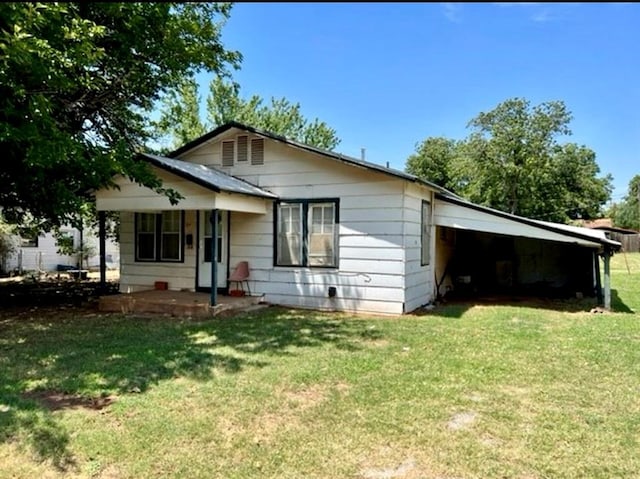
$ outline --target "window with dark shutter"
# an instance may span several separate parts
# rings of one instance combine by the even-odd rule
[[[234,162],[234,141],[222,141],[222,166],[233,166]]]
[[[277,202],[275,208],[275,266],[293,266],[338,268],[338,255],[339,199],[333,199],[305,199]]]
[[[160,261],[179,261],[181,258],[181,241],[182,217],[180,211],[166,211],[162,213],[161,220],[161,234]]]
[[[237,137],[237,162],[246,162],[248,159],[248,136],[245,135]]]
[[[255,138],[251,140],[251,165],[264,165],[264,140],[261,138]]]
[[[143,261],[162,262],[183,262],[184,212],[173,210],[175,211],[163,211],[159,213],[136,213],[135,220],[135,260],[139,262]]]
[[[136,213],[136,241],[137,245],[136,250],[136,261],[151,260],[155,260],[156,256],[156,214],[148,213]]]

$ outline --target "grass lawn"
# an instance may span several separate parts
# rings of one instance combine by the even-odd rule
[[[107,478],[431,478],[640,478],[640,291],[640,254],[615,255],[612,266],[615,313],[590,314],[591,305],[561,302],[505,305],[446,305],[428,313],[389,318],[374,318],[270,308],[233,318],[195,322],[164,318],[136,318],[102,314],[77,308],[59,309],[36,308],[6,311],[0,315],[0,478],[98,477]]]

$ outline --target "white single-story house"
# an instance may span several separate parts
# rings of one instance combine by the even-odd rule
[[[118,188],[95,191],[97,210],[120,212],[120,290],[124,293],[153,289],[156,282],[166,282],[170,290],[211,291],[212,304],[216,302],[216,294],[228,292],[230,271],[242,260],[250,263],[249,291],[272,304],[321,309],[396,314],[409,312],[430,303],[448,290],[471,288],[479,291],[560,289],[592,296],[601,291],[599,257],[603,257],[607,274],[609,257],[620,245],[606,238],[604,232],[526,219],[473,204],[432,183],[406,173],[300,143],[232,121],[164,156],[141,154],[139,160],[148,162],[167,188],[173,188],[185,198],[173,206],[167,197],[121,177],[115,179]],[[605,301],[609,300],[608,273],[605,277]]]

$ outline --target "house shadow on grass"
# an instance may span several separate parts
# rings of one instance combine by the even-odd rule
[[[165,317],[129,317],[113,314],[97,314],[94,310],[30,308],[25,310],[0,312],[0,442],[19,437],[29,442],[37,456],[63,470],[73,466],[73,458],[69,450],[70,436],[57,419],[55,411],[71,408],[102,409],[122,395],[141,394],[161,381],[182,377],[205,381],[221,374],[241,374],[245,369],[267,367],[274,356],[299,354],[299,348],[330,347],[345,350],[358,350],[363,340],[375,340],[372,331],[361,322],[333,316],[324,316],[319,319],[312,313],[273,308],[242,316],[197,322]]]
[[[597,306],[597,298],[562,298],[504,295],[479,295],[473,297],[469,296],[450,299],[437,305],[433,308],[425,308],[417,310],[412,314],[419,315],[433,315],[443,317],[459,318],[470,309],[476,306],[507,306],[533,308],[551,311],[576,313],[583,312],[587,313],[592,311],[603,312],[602,308]],[[618,313],[636,313],[627,306],[619,295],[617,289],[611,289],[611,312]]]

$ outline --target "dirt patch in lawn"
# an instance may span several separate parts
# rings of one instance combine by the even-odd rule
[[[468,429],[476,422],[478,416],[476,412],[472,411],[467,411],[455,414],[448,422],[447,425],[449,429],[454,431]]]
[[[276,395],[282,398],[280,405],[277,410],[273,411],[264,412],[257,416],[250,430],[255,432],[253,440],[257,443],[268,443],[276,436],[286,430],[295,430],[302,427],[302,416],[304,413],[327,400],[329,391],[326,386],[313,385],[298,389],[288,389],[279,391]],[[338,385],[336,387],[346,391],[345,385]]]
[[[282,392],[282,394],[287,401],[292,409],[305,410],[322,402],[326,397],[327,393],[325,388],[315,385],[297,390],[287,390]]]
[[[358,472],[356,477],[363,479],[443,479],[445,478],[429,467],[429,465],[420,458],[421,454],[419,452],[396,447],[392,444],[385,444],[372,448],[363,455],[358,462]]]
[[[361,477],[368,479],[388,479],[406,477],[415,467],[415,461],[411,458],[398,465],[394,465],[393,467],[381,468],[372,468],[361,470]]]
[[[86,397],[74,394],[69,394],[57,391],[45,390],[43,391],[33,391],[25,393],[21,396],[25,399],[34,400],[45,408],[52,411],[67,409],[78,409],[101,410],[115,402],[116,396]]]

